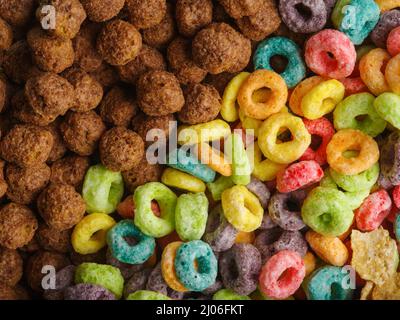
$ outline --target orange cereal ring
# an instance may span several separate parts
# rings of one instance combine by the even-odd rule
[[[224,176],[232,176],[232,167],[228,160],[224,156],[223,154],[219,153],[216,149],[212,148],[209,144],[205,143],[200,143],[195,151],[199,160],[204,164],[208,165],[210,168]]]
[[[394,9],[398,7],[400,7],[400,0],[375,0],[375,1],[378,5],[382,13],[386,11],[388,11]]]
[[[386,67],[385,74],[386,80],[389,86],[394,93],[399,94],[400,94],[400,54],[397,55],[391,59],[389,61]]]
[[[175,270],[174,261],[175,263],[176,252],[183,242],[179,241],[170,243],[166,246],[162,254],[161,263],[162,276],[169,287],[176,291],[181,292],[186,292],[188,291],[178,279]]]
[[[262,69],[254,72],[245,80],[239,90],[237,99],[240,107],[245,115],[252,118],[260,120],[264,120],[271,115],[279,112],[284,107],[288,97],[288,88],[283,78],[278,74],[269,70]],[[271,91],[266,100],[262,102],[256,102],[253,97],[254,93],[258,90],[262,89],[267,87]]]
[[[316,258],[311,251],[307,251],[306,255],[303,258],[304,263],[306,270],[306,276],[307,276],[313,272],[316,268],[317,267],[317,263]]]
[[[296,114],[296,115],[303,116],[303,113],[301,109],[301,103],[304,96],[312,89],[317,85],[323,82],[325,78],[318,76],[314,76],[305,79],[296,86],[291,95],[289,101],[289,106],[292,112]]]
[[[385,92],[390,92],[390,88],[387,82],[384,74],[382,70],[391,57],[389,53],[385,50],[380,48],[376,48],[367,53],[361,60],[359,66],[361,79],[362,79],[372,93],[377,96]]]
[[[356,175],[368,169],[379,160],[379,149],[376,142],[373,138],[358,130],[350,129],[345,129],[337,132],[332,138],[327,147],[327,160],[331,168],[340,173],[346,175]],[[353,157],[348,158],[343,155],[344,151],[358,151],[358,155]]]

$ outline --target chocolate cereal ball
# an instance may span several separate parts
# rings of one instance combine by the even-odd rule
[[[0,245],[9,249],[16,249],[22,247],[31,241],[38,227],[38,223],[32,211],[26,206],[11,202],[0,209]]]
[[[97,50],[106,62],[115,66],[120,65],[124,65],[133,60],[140,52],[142,45],[142,39],[140,34],[136,28],[131,24],[122,20],[117,19],[106,24],[103,28],[98,37],[97,44]]]
[[[70,68],[63,72],[62,76],[68,80],[72,84],[74,88],[74,98],[75,98],[72,109],[73,111],[84,112],[91,110],[97,107],[101,101],[103,97],[103,89],[100,83],[82,69],[78,68]]]
[[[90,75],[102,85],[104,90],[113,86],[117,84],[120,81],[117,70],[112,66],[104,62],[103,62],[100,67],[96,70],[90,73]]]
[[[137,94],[139,106],[142,111],[148,115],[153,116],[161,116],[180,111],[184,104],[184,96],[178,80],[173,74],[165,71],[149,71],[140,77],[137,84]]]
[[[124,171],[129,170],[137,165],[140,161],[144,154],[144,143],[141,137],[136,133],[123,127],[114,127],[106,132],[102,137],[99,144],[100,156],[102,164],[110,170],[115,171]]]
[[[160,23],[166,14],[167,6],[166,0],[127,0],[126,2],[129,14],[129,20],[136,28],[141,29],[146,29],[154,26]]]
[[[186,37],[190,38],[194,36],[198,31],[212,22],[213,12],[213,5],[211,0],[197,1],[199,0],[177,0],[176,5],[176,19],[179,33]]]
[[[18,251],[0,247],[0,283],[3,283],[9,286],[13,287],[19,282],[22,277],[23,273],[23,261]]]
[[[43,163],[33,167],[23,168],[13,164],[8,164],[5,171],[5,179],[8,185],[7,196],[11,201],[21,204],[27,205],[33,202],[39,194],[46,186],[50,178],[50,168],[45,164]]]
[[[60,73],[71,66],[74,61],[74,49],[71,40],[48,36],[43,29],[36,27],[28,32],[27,36],[27,40],[32,52],[33,58],[38,67],[44,71],[47,71],[56,73]]]
[[[101,118],[104,122],[113,126],[119,126],[128,127],[133,116],[136,115],[138,107],[135,101],[131,95],[120,87],[113,87],[107,94],[102,101],[99,109]]]
[[[64,141],[60,131],[61,118],[57,118],[57,119],[45,128],[52,134],[54,143],[51,151],[49,156],[47,160],[48,163],[51,163],[60,159],[64,156],[67,151],[67,148]]]
[[[85,213],[86,206],[84,201],[80,194],[75,191],[74,187],[66,184],[52,183],[38,196],[37,205],[38,209],[42,217],[49,226],[60,231],[63,231],[71,228],[77,224],[83,217]]]
[[[168,48],[167,53],[168,62],[172,72],[173,72],[181,84],[186,85],[190,83],[200,83],[206,76],[208,72],[202,69],[195,64],[192,58],[191,51],[191,41],[182,37],[178,37],[171,42]]]
[[[20,126],[19,124],[14,126],[0,142],[0,149],[2,158],[21,167],[25,167],[36,166],[46,161],[49,155],[53,145],[53,136],[49,131],[40,127],[25,124]]]
[[[220,4],[224,7],[226,11],[232,18],[236,19],[240,18],[244,16],[250,16],[255,14],[260,10],[263,3],[263,0],[219,0]]]
[[[36,233],[36,237],[41,247],[45,250],[61,253],[68,253],[71,247],[70,242],[70,238],[72,231],[72,229],[60,231],[49,226],[43,223],[39,227]]]
[[[5,180],[4,173],[4,169],[6,162],[2,160],[0,160],[0,198],[4,196],[6,193],[8,186]]]
[[[22,27],[29,23],[33,15],[36,4],[36,0],[0,0],[0,17],[6,21],[13,26],[18,27]]]
[[[9,49],[11,47],[13,40],[13,34],[12,30],[10,26],[7,22],[0,18],[0,51]]]
[[[146,145],[150,145],[155,141],[147,141],[147,135],[151,135],[150,131],[154,129],[158,131],[161,130],[168,140],[169,135],[173,128],[170,124],[171,122],[175,122],[175,118],[173,114],[169,114],[164,116],[149,116],[145,114],[141,113],[136,117],[132,120],[132,129],[139,134],[139,135],[146,143]]]
[[[218,115],[220,111],[221,107],[221,98],[217,90],[213,86],[200,84],[194,84],[189,86],[185,91],[185,105],[178,114],[178,119],[183,122],[191,125],[208,122],[215,119]]]
[[[208,74],[205,80],[205,84],[206,83],[213,86],[219,93],[221,97],[223,96],[225,88],[230,81],[238,74],[236,73],[231,73],[226,72],[214,75],[212,74]]]
[[[26,82],[25,89],[25,94],[29,104],[36,113],[42,116],[56,117],[60,115],[64,115],[67,111],[67,110],[73,106],[75,99],[75,93],[73,85],[64,78],[54,73],[47,72],[32,78]]]
[[[119,12],[121,11],[125,4],[125,0],[80,0],[85,9],[89,19],[95,22],[103,22],[109,20],[118,15]]]
[[[40,4],[36,12],[37,19],[41,21],[47,16],[47,12],[42,10],[44,6],[53,6],[56,12],[55,29],[51,28],[46,31],[51,35],[57,37],[69,39],[73,39],[79,31],[81,25],[87,16],[85,11],[80,1],[78,0],[40,0],[39,3]]]
[[[90,165],[90,161],[88,157],[84,157],[76,155],[71,155],[58,160],[52,164],[51,168],[51,172],[50,181],[56,183],[68,184],[74,186],[78,190],[81,186],[83,182],[86,172]]]
[[[89,156],[94,152],[100,139],[106,128],[100,117],[93,110],[85,113],[69,112],[60,126],[61,133],[68,149],[82,156]]]
[[[2,111],[6,104],[7,94],[7,85],[6,80],[2,77],[0,77],[0,111]]]
[[[127,83],[135,85],[139,77],[143,74],[149,71],[154,70],[166,70],[166,64],[163,55],[156,49],[146,45],[143,45],[137,57],[133,60],[127,64],[123,66],[116,66],[121,80]]]

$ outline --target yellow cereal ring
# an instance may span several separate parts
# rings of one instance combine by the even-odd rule
[[[375,1],[378,5],[382,13],[386,11],[387,11],[400,7],[400,0],[375,0]]]
[[[201,180],[191,175],[181,171],[171,168],[166,168],[163,173],[161,178],[161,182],[166,185],[172,187],[196,193],[205,191],[206,187],[205,183]]]
[[[239,119],[236,101],[237,101],[237,97],[240,87],[250,74],[251,73],[245,72],[241,72],[232,79],[228,84],[225,89],[222,100],[221,111],[221,115],[224,120],[228,122],[233,122]]]
[[[307,276],[313,272],[316,268],[317,265],[315,256],[309,251],[308,250],[306,254],[303,258],[304,263],[306,270],[306,276]]]
[[[385,74],[386,80],[392,91],[396,94],[400,94],[400,54],[390,59],[386,67]]]
[[[324,80],[325,79],[319,76],[312,76],[314,77],[307,78],[305,79],[296,86],[293,91],[291,95],[289,100],[289,104],[290,110],[294,113],[299,116],[303,116],[303,113],[301,109],[301,103],[304,96],[312,89],[317,85],[323,82]]]
[[[106,214],[102,213],[93,213],[86,216],[75,226],[71,238],[71,242],[73,247],[76,252],[83,255],[96,253],[103,248],[106,244],[106,237],[107,233],[116,223],[113,218]]]
[[[187,292],[188,290],[178,279],[175,270],[174,262],[175,263],[176,252],[183,242],[179,241],[175,241],[177,242],[172,242],[167,245],[164,249],[161,259],[161,265],[162,275],[165,281],[169,287],[176,291],[181,292]]]
[[[190,126],[183,125],[178,128],[178,143],[191,145],[196,144],[203,142],[208,142],[212,141],[219,140],[226,137],[231,133],[231,129],[228,123],[222,120],[219,119],[208,122]]]
[[[243,128],[249,130],[254,130],[254,136],[257,137],[258,137],[258,131],[263,121],[261,120],[254,119],[246,116],[243,111],[244,110],[239,109],[239,118],[241,122]]]
[[[205,143],[200,143],[195,150],[198,158],[202,163],[208,165],[210,168],[224,176],[232,176],[232,166],[226,158],[225,160],[225,156],[215,149],[210,146],[209,144]]]

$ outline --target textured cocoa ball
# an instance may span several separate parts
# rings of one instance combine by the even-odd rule
[[[118,15],[124,6],[126,0],[106,0],[108,1],[100,0],[81,0],[82,5],[83,5],[90,20],[96,22],[103,22],[111,19]]]
[[[64,78],[54,73],[47,72],[32,78],[27,81],[25,87],[25,94],[28,102],[34,111],[36,113],[42,116],[46,116],[55,118],[60,115],[64,115],[67,111],[67,110],[73,106],[75,99],[75,93],[73,85]]]
[[[75,191],[73,186],[65,184],[52,183],[38,196],[37,205],[38,209],[42,217],[49,226],[60,231],[63,231],[71,228],[77,224],[84,216],[86,207],[85,203],[81,195]]]
[[[183,122],[191,125],[208,122],[215,119],[218,115],[220,111],[221,107],[221,98],[217,90],[213,86],[209,85],[198,84],[194,84],[187,87],[185,91],[185,105],[178,114],[178,119]]]
[[[107,23],[103,28],[100,33],[97,40],[97,50],[106,62],[113,66],[124,65],[135,59],[142,47],[142,37],[138,30],[131,24],[122,20],[117,19]]]
[[[51,35],[57,37],[69,39],[73,39],[80,30],[81,25],[87,16],[85,11],[80,1],[78,0],[39,0],[40,5],[36,11],[36,18],[40,21],[47,17],[48,12],[42,8],[49,5],[53,6],[56,12],[55,28],[51,28],[46,31]]]
[[[0,209],[0,245],[9,249],[15,249],[20,248],[29,243],[32,239],[38,226],[38,223],[35,216],[31,210],[26,206],[11,202]]]
[[[192,83],[199,83],[204,80],[207,74],[207,71],[199,67],[194,63],[191,52],[191,41],[182,37],[178,37],[172,41],[168,47],[167,52],[167,56],[169,64],[170,69],[175,75],[181,84],[186,85]]]
[[[60,126],[61,133],[68,149],[82,156],[90,156],[96,149],[99,141],[106,128],[100,117],[93,110],[85,113],[69,112]]]
[[[96,108],[102,100],[103,96],[103,88],[101,84],[95,79],[81,68],[70,68],[63,72],[62,76],[70,82],[74,88],[74,101],[71,110],[81,112],[86,112]]]
[[[106,90],[117,84],[120,81],[117,70],[112,66],[104,62],[103,62],[100,67],[96,70],[90,73],[91,77],[92,76],[102,85],[104,90]]]
[[[136,28],[141,29],[146,29],[154,26],[160,23],[166,14],[167,6],[166,0],[127,0],[126,3],[128,9],[129,15],[129,20]]]
[[[0,283],[3,283],[9,286],[13,287],[19,282],[22,277],[23,271],[23,261],[20,255],[17,250],[14,250],[0,247]]]
[[[180,111],[184,104],[184,96],[178,80],[173,74],[165,71],[151,71],[142,75],[139,79],[137,85],[137,96],[140,109],[149,116],[162,116]]]
[[[60,131],[61,118],[57,118],[57,119],[45,128],[52,134],[54,143],[51,151],[49,156],[47,160],[48,163],[51,163],[62,158],[65,154],[67,152],[67,148],[64,141]]]
[[[38,229],[36,233],[36,237],[38,242],[43,249],[48,251],[62,253],[68,253],[71,247],[70,240],[72,229],[64,230],[65,231],[60,231],[49,226],[45,224],[41,224]]]
[[[8,188],[8,186],[5,180],[4,169],[6,162],[2,160],[0,160],[0,198],[4,196],[5,195]]]
[[[0,18],[0,52],[3,50],[8,50],[11,46],[13,42],[13,33],[11,27],[7,22]]]
[[[68,184],[73,186],[77,190],[79,190],[83,182],[86,173],[90,165],[90,161],[88,157],[84,157],[76,155],[71,155],[58,160],[54,162],[51,166],[51,172],[50,181],[54,183]]]
[[[25,167],[36,166],[45,162],[48,158],[53,145],[53,136],[49,131],[40,127],[24,124],[26,125],[15,125],[0,142],[0,149],[2,158],[21,167]]]
[[[19,286],[15,287],[10,286],[0,282],[0,300],[9,300],[7,301],[16,300],[26,300],[28,299],[28,295],[25,290],[21,289]]]
[[[211,0],[197,1],[199,0],[176,0],[176,19],[179,32],[182,35],[189,38],[193,37],[198,31],[212,22],[213,14],[213,4]]]
[[[38,27],[36,27],[28,32],[27,36],[27,40],[32,52],[33,59],[39,68],[45,71],[60,73],[74,64],[74,51],[71,39],[65,39],[53,37],[46,34],[44,30]]]
[[[6,80],[2,77],[0,77],[0,110],[1,112],[4,108],[6,104],[7,94],[7,84]]]
[[[28,205],[35,201],[40,192],[44,189],[49,181],[51,172],[49,167],[44,163],[43,163],[33,167],[22,168],[13,164],[8,164],[5,171],[5,179],[8,185],[7,196],[11,201],[21,204]]]
[[[119,172],[129,170],[137,165],[140,161],[144,154],[144,143],[141,137],[135,132],[123,127],[114,127],[106,132],[102,137],[99,146],[101,163],[110,170]]]
[[[146,114],[141,113],[133,119],[132,122],[132,129],[140,135],[142,139],[146,142],[146,145],[150,145],[157,140],[156,137],[147,141],[147,136],[149,133],[149,138],[152,138],[152,134],[148,132],[153,129],[160,130],[165,136],[168,140],[170,133],[173,129],[174,122],[176,121],[174,114],[170,114],[163,116],[154,116],[156,117],[146,115]]]
[[[36,0],[0,0],[0,17],[6,21],[13,26],[18,27],[22,27],[28,24],[31,20],[33,16],[36,5]]]
[[[263,2],[263,0],[219,0],[219,2],[230,16],[235,19],[238,19],[245,16],[250,16],[254,15],[261,9]]]
[[[28,284],[33,290],[38,292],[42,292],[44,288],[42,286],[42,279],[46,274],[42,273],[43,266],[49,266],[54,267],[55,271],[57,271],[69,265],[69,259],[65,255],[58,253],[46,251],[39,251],[29,258],[28,262],[25,269],[25,276]]]

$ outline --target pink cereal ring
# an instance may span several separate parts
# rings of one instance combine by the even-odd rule
[[[326,164],[327,160],[326,150],[327,146],[335,132],[334,128],[331,122],[324,117],[314,120],[302,119],[307,129],[312,136],[316,136],[321,138],[321,142],[316,150],[311,147],[308,148],[300,159],[301,160],[314,160],[320,165]],[[313,145],[313,142],[310,144]]]
[[[269,297],[277,299],[284,299],[295,293],[300,286],[304,278],[306,273],[304,261],[298,253],[290,250],[284,250],[277,253],[269,259],[262,269],[259,277],[260,289],[263,293]]]
[[[351,75],[355,67],[357,55],[354,45],[348,37],[342,32],[332,29],[325,29],[311,37],[309,39],[306,44],[305,53],[305,57],[306,63],[311,70],[318,75],[335,79],[345,78]]]
[[[386,190],[382,189],[371,194],[365,199],[361,205],[355,212],[355,217],[357,228],[361,231],[372,231],[379,227],[387,216],[389,215],[392,206],[392,202],[390,197]]]
[[[324,174],[323,170],[317,162],[313,160],[306,161],[302,161],[291,165],[281,171],[277,175],[277,190],[282,193],[286,193],[291,192],[314,183],[319,182],[323,178]]]
[[[392,196],[394,204],[396,207],[396,208],[400,209],[400,185],[396,185],[398,186],[395,186],[392,192]]]
[[[387,40],[387,50],[391,56],[395,56],[400,53],[400,27],[396,27],[390,32],[388,37]]]
[[[338,80],[345,86],[345,97],[358,93],[369,92],[368,88],[361,78],[362,77],[356,77],[352,78],[346,78]]]

